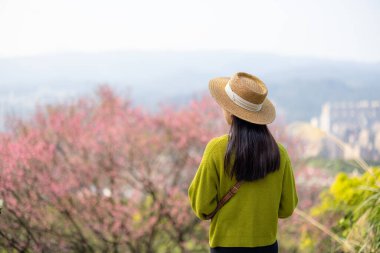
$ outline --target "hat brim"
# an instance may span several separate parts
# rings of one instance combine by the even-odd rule
[[[228,82],[231,79],[227,77],[219,77],[210,80],[209,85],[209,89],[212,96],[221,107],[232,114],[242,119],[252,123],[259,124],[269,124],[273,122],[276,116],[276,111],[274,106],[271,101],[266,97],[264,101],[261,110],[257,112],[247,110],[241,107],[236,104],[230,99],[225,91],[225,87]]]

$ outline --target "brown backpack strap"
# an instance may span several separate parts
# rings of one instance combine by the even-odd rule
[[[244,181],[239,181],[232,187],[231,188],[223,197],[218,203],[217,206],[213,212],[205,216],[207,220],[210,219],[214,218],[213,217],[222,206],[230,200],[236,193],[240,187],[240,186],[243,182]]]

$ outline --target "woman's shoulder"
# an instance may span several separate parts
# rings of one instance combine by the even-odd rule
[[[216,137],[213,137],[208,143],[207,145],[217,145],[219,144],[228,142],[228,134],[224,134]]]
[[[281,159],[288,160],[286,159],[290,159],[287,149],[286,145],[277,141],[277,144],[279,148],[280,154]]]
[[[279,148],[280,152],[287,152],[286,146],[282,143],[277,141],[277,144]]]
[[[220,136],[214,137],[208,142],[206,147],[206,151],[210,152],[216,149],[218,149],[222,148],[227,145],[228,141],[228,134],[225,134]]]
[[[278,141],[276,141],[279,149],[280,149],[281,152],[288,152],[287,149],[287,148],[286,144],[282,143]]]

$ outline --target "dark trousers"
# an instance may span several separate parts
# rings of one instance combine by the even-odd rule
[[[278,245],[277,240],[274,244],[266,246],[258,247],[218,247],[210,248],[210,253],[278,253]]]

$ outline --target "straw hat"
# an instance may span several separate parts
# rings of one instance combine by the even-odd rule
[[[242,72],[238,72],[230,78],[226,77],[220,77],[209,80],[209,89],[212,96],[221,107],[232,114],[246,121],[257,124],[268,124],[274,121],[276,114],[275,108],[271,101],[267,98],[268,90],[265,84],[257,77],[247,73]]]

